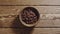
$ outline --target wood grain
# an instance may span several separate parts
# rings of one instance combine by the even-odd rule
[[[0,5],[60,5],[60,0],[0,0]],[[33,2],[34,2],[34,3],[33,4]]]
[[[0,27],[23,27],[18,17],[13,17],[9,18],[1,18],[0,21]],[[60,27],[60,20],[58,19],[56,20],[39,20],[39,23],[34,27],[40,27],[45,28],[43,27],[47,28],[46,27],[48,28],[49,27],[53,28],[52,27],[56,28],[57,26],[57,28]]]
[[[17,28],[0,28],[0,34],[60,34],[60,28],[33,28],[35,29],[27,28],[21,28],[23,29],[19,28],[15,29]]]
[[[8,15],[7,14],[11,15],[12,14],[19,14],[24,8],[29,7],[33,7],[38,10],[39,13],[46,14],[60,14],[60,6],[0,6],[0,14],[4,15],[4,14]]]

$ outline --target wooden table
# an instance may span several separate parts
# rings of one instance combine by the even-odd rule
[[[60,15],[60,0],[0,0],[0,34],[60,34],[60,19],[59,18],[57,19],[53,18],[55,19],[51,19],[52,15],[51,17],[52,14],[53,16],[54,17],[55,17],[54,14],[55,15],[59,14],[57,15],[60,16],[59,13]],[[21,11],[26,7],[32,7],[36,8],[39,12],[41,14],[43,14],[41,18],[40,16],[39,22],[35,27],[31,28],[24,27],[20,22],[18,16],[20,11]],[[50,13],[50,17],[49,17],[45,16],[48,15],[49,16],[48,13],[49,15]],[[47,19],[42,19],[42,18],[46,18]],[[49,18],[50,18],[50,19],[49,20]]]

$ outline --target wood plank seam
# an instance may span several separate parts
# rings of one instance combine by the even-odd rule
[[[1,6],[60,6],[60,5],[0,5]]]

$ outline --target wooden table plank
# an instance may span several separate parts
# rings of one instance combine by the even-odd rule
[[[3,14],[1,15],[6,14],[17,14],[25,8],[28,7],[33,7],[37,9],[39,13],[48,14],[60,14],[60,6],[0,6],[0,14]]]
[[[0,0],[0,5],[60,5],[60,0]]]
[[[11,17],[9,18],[1,18],[0,21],[0,27],[24,27],[21,23],[19,19],[17,18],[19,17]],[[52,27],[50,28],[54,27],[54,28],[58,27],[56,28],[60,27],[60,19],[55,19],[57,20],[39,20],[39,23],[34,27],[44,27],[42,28],[47,27]]]
[[[33,28],[35,29],[29,28],[21,28],[23,29],[19,28],[0,28],[0,34],[60,34],[60,28]]]

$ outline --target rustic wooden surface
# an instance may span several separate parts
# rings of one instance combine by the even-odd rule
[[[60,5],[60,0],[0,0],[0,5]],[[33,4],[33,2],[34,2],[34,3]]]
[[[44,14],[45,16],[43,16],[44,17],[47,16],[45,14],[49,15],[48,14],[51,14],[52,16],[54,14],[56,15],[56,14],[60,14],[60,0],[0,0],[0,34],[60,34],[60,17],[59,17],[59,19],[51,19],[51,20],[50,19],[43,19],[41,18],[39,19],[39,23],[34,27],[33,28],[28,28],[22,25],[21,22],[19,21],[19,17],[18,16],[20,12],[26,7],[33,7],[36,8],[40,14]],[[59,16],[60,16],[60,15]]]
[[[60,34],[60,28],[33,28],[35,29],[29,28],[0,28],[0,34]]]
[[[18,18],[18,15],[19,15],[20,11],[22,11],[24,7],[24,8],[28,6],[0,6],[0,21],[1,23],[0,24],[2,24],[2,25],[0,25],[0,27],[12,27],[11,25],[13,25],[13,23],[15,23],[16,24],[16,23],[19,23],[19,21],[15,21],[18,20],[19,18]],[[39,11],[40,14],[44,14],[45,15],[45,14],[51,14],[52,16],[53,14],[60,14],[60,6],[30,6],[30,7],[33,7],[36,8]],[[52,19],[52,20],[49,20],[49,19],[48,20],[46,19],[45,21],[44,19],[41,18],[39,19],[39,23],[36,25],[36,27],[60,27],[60,20],[59,19],[54,20]],[[44,15],[43,17],[45,17]],[[15,27],[15,26],[12,26]],[[15,23],[15,22],[17,22]],[[18,25],[18,24],[17,24]],[[19,27],[20,27],[20,26]]]

